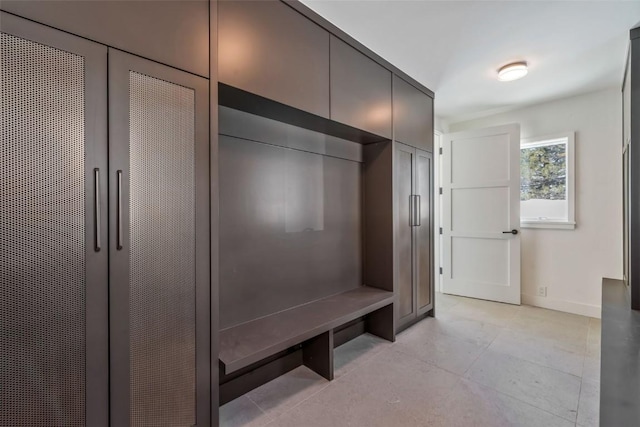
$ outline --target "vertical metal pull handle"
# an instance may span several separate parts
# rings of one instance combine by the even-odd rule
[[[409,225],[410,227],[414,226],[414,197],[415,196],[411,195],[409,197]]]
[[[98,253],[101,249],[101,216],[100,193],[100,181],[99,168],[94,168],[94,193],[95,201],[94,199],[95,221],[95,243],[94,250]]]
[[[123,235],[122,212],[122,170],[118,170],[117,173],[117,250],[121,250],[123,247]]]
[[[421,210],[420,199],[420,195],[416,195],[415,198],[416,199],[414,203],[415,217],[415,223],[414,221],[415,226],[420,226],[421,224]]]

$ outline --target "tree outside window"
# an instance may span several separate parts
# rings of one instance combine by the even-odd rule
[[[551,228],[574,228],[573,213],[572,166],[573,162],[573,134],[567,134],[566,136],[533,140],[522,143],[520,160],[521,174],[521,218],[523,226],[533,226],[537,228],[546,228],[545,224],[554,224]],[[568,224],[572,227],[563,227],[562,224]]]
[[[566,143],[557,143],[555,144],[521,149],[521,201],[525,201],[533,199],[550,200],[566,200]]]

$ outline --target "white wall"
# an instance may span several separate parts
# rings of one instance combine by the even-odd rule
[[[434,116],[434,130],[443,133],[445,133],[449,131],[448,123],[444,120],[438,116]]]
[[[522,138],[531,138],[569,131],[576,131],[575,153],[576,167],[576,230],[522,229],[522,302],[527,304],[596,317],[600,317],[601,295],[601,281],[603,277],[622,279],[622,192],[621,149],[621,93],[619,89],[611,89],[527,107],[491,116],[449,125],[451,132],[520,122]],[[547,286],[547,297],[536,297],[538,286]]]

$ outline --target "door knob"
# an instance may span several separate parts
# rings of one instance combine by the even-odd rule
[[[518,230],[514,229],[509,231],[504,231],[501,233],[506,234],[511,234],[516,235],[518,234]]]

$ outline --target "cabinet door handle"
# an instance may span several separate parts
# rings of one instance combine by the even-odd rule
[[[94,250],[98,253],[101,249],[101,215],[100,192],[100,175],[99,168],[94,168],[94,193],[95,201],[94,199],[95,221],[95,243]]]
[[[117,173],[117,250],[121,250],[123,247],[123,235],[122,212],[122,170],[118,170]]]
[[[414,223],[416,227],[421,225],[421,212],[420,199],[420,195],[416,195],[415,198],[414,207],[415,213],[414,215],[415,219]]]
[[[415,221],[414,214],[415,214],[414,210],[413,195],[412,195],[410,196],[409,197],[409,227],[413,227]]]

